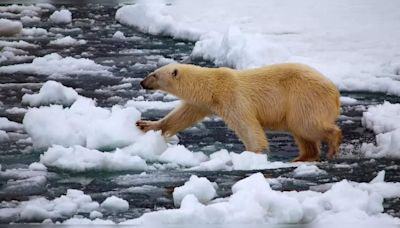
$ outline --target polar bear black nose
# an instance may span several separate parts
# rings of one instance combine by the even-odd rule
[[[141,87],[144,89],[151,89],[149,87],[145,85],[145,80],[144,80],[140,82]]]

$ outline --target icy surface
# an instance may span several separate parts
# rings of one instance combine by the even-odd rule
[[[1,17],[0,22],[0,37],[3,36],[13,36],[21,32],[21,31],[23,27],[21,23],[21,22],[13,20],[3,19]]]
[[[29,74],[49,75],[63,75],[80,74],[99,75],[103,75],[107,76],[112,74],[108,71],[107,72],[108,67],[100,65],[89,59],[81,58],[66,57],[64,58],[57,53],[53,53],[44,56],[35,58],[32,63],[17,64],[8,66],[4,66],[0,67],[0,73],[4,73],[11,74],[18,72]],[[1,46],[1,40],[0,43]]]
[[[67,148],[55,145],[47,150],[40,158],[40,162],[47,166],[60,168],[77,172],[80,172],[92,170],[118,171],[125,170],[146,170],[147,168],[146,162],[138,156],[131,156],[120,151],[110,152],[102,152],[97,150],[93,150],[80,146],[76,146]]]
[[[68,87],[63,86],[61,83],[54,81],[47,81],[41,88],[38,94],[25,94],[22,98],[22,102],[30,105],[31,106],[36,106],[54,104],[61,104],[67,106],[69,106],[77,100],[79,96],[77,92],[73,89]]]
[[[49,19],[53,22],[59,24],[66,24],[71,23],[72,19],[72,14],[69,10],[63,9],[59,11],[55,11],[52,15],[50,15]]]
[[[27,220],[39,221],[43,220],[47,218],[57,218],[70,217],[80,212],[84,212],[88,213],[99,208],[99,204],[93,201],[89,195],[85,195],[82,191],[72,189],[68,189],[66,194],[52,200],[48,200],[43,197],[34,198],[28,201],[24,201],[20,203],[17,207],[12,210],[13,214],[19,216],[22,221]],[[2,214],[1,212],[9,213],[10,209],[6,208],[4,209],[0,209],[0,214]]]
[[[318,168],[317,166],[313,165],[306,165],[304,164],[299,166],[293,171],[295,177],[308,176],[316,176],[325,175],[326,173],[325,171]]]
[[[201,203],[206,203],[210,201],[212,199],[217,196],[216,191],[217,186],[216,183],[211,183],[208,179],[204,177],[200,177],[200,178],[193,174],[190,178],[183,186],[177,187],[174,189],[173,196],[175,206],[180,206],[183,199],[188,195],[192,195],[196,197]]]
[[[178,0],[169,5],[162,1],[142,1],[134,5],[123,6],[117,11],[116,18],[119,22],[136,27],[147,33],[169,35],[173,37],[197,41],[191,55],[213,60],[217,65],[226,65],[241,69],[257,67],[267,64],[282,62],[299,62],[311,65],[319,70],[331,79],[341,90],[365,90],[400,95],[400,82],[394,79],[399,65],[399,47],[397,43],[400,37],[400,26],[397,22],[400,18],[400,13],[396,11],[397,1],[392,0],[382,4],[376,1],[366,1],[354,0],[350,2],[342,0],[332,2],[327,0],[322,1],[310,0],[298,2],[286,1],[288,2],[264,1],[241,2],[233,3],[227,0],[217,1],[209,0],[205,2]],[[210,6],[204,9],[204,5]],[[186,10],[189,8],[197,10]],[[389,34],[384,36],[380,34]]]
[[[398,224],[399,220],[395,218],[382,214],[383,195],[372,188],[367,191],[360,187],[354,186],[346,180],[336,183],[329,190],[324,193],[310,191],[298,192],[294,191],[290,192],[285,192],[275,191],[271,189],[269,184],[261,173],[257,173],[239,181],[231,187],[233,194],[227,198],[219,200],[209,204],[200,203],[196,196],[190,194],[184,197],[179,209],[164,210],[147,213],[135,220],[129,220],[123,224],[211,224],[284,223],[312,223],[323,224],[328,221],[335,218],[342,218],[344,213],[348,214],[347,219],[340,221],[344,223],[348,221],[362,222],[366,219],[384,224]],[[364,183],[365,187],[371,184]]]
[[[27,54],[24,50],[12,47],[10,47],[6,46],[8,47],[4,47],[0,53],[0,63],[8,61],[28,61],[33,59],[35,57],[31,56],[27,55]]]
[[[60,38],[50,42],[51,45],[60,46],[68,46],[81,45],[86,44],[86,41],[84,40],[79,40],[75,39],[70,36],[65,36],[67,37]]]
[[[198,165],[203,161],[207,159],[207,156],[200,152],[194,153],[189,150],[183,146],[181,145],[176,145],[169,147],[166,151],[161,154],[159,159],[162,161],[167,162],[171,162],[185,166],[189,166],[189,167]]]
[[[22,35],[34,37],[35,36],[43,36],[48,35],[48,31],[46,29],[33,27],[31,28],[26,28],[22,29],[21,33]]]
[[[2,130],[13,131],[18,130],[23,128],[23,126],[19,123],[12,121],[9,120],[5,117],[0,117],[0,129]]]
[[[118,146],[126,146],[134,142],[142,132],[136,128],[135,123],[140,117],[140,113],[135,108],[123,108],[119,106],[115,106],[110,110],[96,106],[94,101],[88,98],[80,97],[69,107],[64,108],[58,105],[53,105],[49,107],[42,107],[29,109],[24,118],[23,123],[27,132],[32,138],[34,147],[39,148],[47,148],[55,144],[65,146],[81,145],[90,148],[114,148]]]
[[[153,109],[160,110],[171,110],[181,104],[181,101],[172,101],[168,102],[156,101],[143,101],[131,100],[126,103],[127,108],[128,107],[134,107],[140,111],[142,112]]]
[[[22,40],[16,41],[8,41],[0,40],[0,47],[6,47],[23,48],[37,48],[38,46]]]
[[[367,112],[364,112],[362,121],[363,125],[372,130],[376,133],[376,146],[371,143],[363,143],[362,150],[365,155],[369,157],[387,157],[400,158],[400,104],[392,104],[389,102],[384,102],[383,104],[369,107]]]
[[[113,38],[120,39],[126,39],[126,38],[123,32],[119,31],[117,31],[113,34]]]
[[[111,197],[106,198],[100,205],[102,209],[115,212],[124,211],[128,210],[129,208],[129,203],[125,200],[115,196],[109,196]]]

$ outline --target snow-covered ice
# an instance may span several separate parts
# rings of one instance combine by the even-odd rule
[[[19,130],[23,128],[23,125],[19,123],[12,121],[9,120],[5,117],[0,117],[0,129],[3,130],[10,131],[14,131]]]
[[[232,195],[228,197],[215,200],[209,203],[202,203],[192,194],[186,195],[183,199],[180,208],[176,209],[164,210],[147,213],[137,219],[129,220],[122,224],[139,224],[143,225],[156,224],[251,224],[269,223],[276,224],[308,223],[318,225],[324,224],[329,225],[328,221],[335,219],[342,218],[344,214],[347,214],[346,219],[341,221],[342,223],[351,222],[361,222],[366,221],[389,225],[400,224],[399,220],[383,213],[383,208],[382,204],[385,196],[374,188],[370,188],[365,191],[366,186],[370,186],[377,183],[363,183],[363,188],[358,185],[354,185],[346,180],[333,184],[329,190],[323,193],[311,191],[305,191],[299,192],[295,191],[287,192],[273,191],[264,176],[260,173],[257,173],[239,181],[232,186]],[[384,185],[390,186],[391,183],[380,182]]]
[[[93,220],[97,218],[102,218],[103,216],[103,214],[101,212],[97,211],[94,211],[90,212],[89,218]]]
[[[33,162],[35,163],[31,163],[29,166],[29,169],[35,171],[47,171],[47,167],[43,165],[44,164],[37,162]]]
[[[75,39],[70,36],[65,36],[67,37],[60,38],[52,41],[51,40],[49,44],[51,45],[58,46],[71,46],[82,45],[88,43],[84,40],[79,40]]]
[[[63,10],[53,12],[53,14],[48,18],[53,22],[59,24],[66,24],[71,23],[72,19],[72,14],[69,10],[65,9],[61,9]]]
[[[65,58],[56,53],[52,53],[44,56],[35,58],[32,63],[27,63],[4,66],[0,67],[0,73],[12,74],[18,72],[29,74],[48,75],[65,75],[82,74],[95,75],[110,76],[111,74],[107,69],[109,68],[96,63],[93,60],[82,58],[65,57]],[[2,42],[4,42],[0,40],[0,47]]]
[[[367,111],[363,113],[362,124],[369,129],[373,130],[376,135],[376,146],[371,143],[363,143],[361,150],[366,156],[371,157],[387,157],[400,158],[400,104],[393,104],[389,102],[385,102],[382,104],[368,107]]]
[[[126,104],[127,107],[134,107],[140,111],[143,112],[154,109],[159,110],[171,110],[180,105],[182,103],[179,100],[166,102],[158,101],[149,101],[133,100],[129,100]]]
[[[123,32],[119,31],[117,31],[113,34],[113,38],[118,39],[126,39],[126,38]]]
[[[7,47],[3,47],[3,48],[0,52],[0,63],[7,61],[28,61],[34,59],[34,56],[29,56],[24,50],[12,47],[5,46]]]
[[[358,100],[350,97],[341,96],[343,97],[340,97],[340,101],[342,105],[353,105],[358,103]]]
[[[81,191],[73,189],[68,189],[66,194],[51,200],[41,197],[34,198],[27,201],[22,201],[16,208],[12,208],[13,214],[18,216],[20,220],[39,221],[49,218],[67,218],[81,212],[85,212],[88,213],[95,210],[99,208],[99,204],[92,200],[90,196],[85,194]],[[4,212],[10,212],[10,208],[0,209],[0,215]]]
[[[37,48],[38,46],[34,44],[21,40],[17,41],[10,41],[0,40],[0,47],[6,47],[23,48]]]
[[[33,36],[31,37],[40,36],[44,36],[48,35],[48,33],[46,29],[33,27],[31,28],[23,28],[21,32],[22,35],[27,36]]]
[[[400,37],[400,14],[397,8],[398,4],[397,0],[390,0],[383,4],[377,1],[348,0],[328,1],[309,0],[298,2],[289,1],[281,2],[270,0],[265,1],[261,0],[246,2],[241,1],[233,3],[229,0],[213,1],[178,0],[168,5],[163,1],[140,1],[134,5],[123,6],[116,12],[116,18],[120,23],[136,27],[146,33],[167,35],[177,38],[197,41],[191,55],[198,56],[214,61],[217,65],[226,65],[241,69],[257,67],[268,64],[280,62],[299,62],[311,65],[327,76],[342,90],[383,92],[390,94],[400,95],[400,82],[396,79],[396,71],[399,67],[399,48],[398,41]]]
[[[318,176],[325,175],[326,173],[326,171],[320,169],[315,165],[311,165],[303,164],[299,166],[293,171],[295,177],[314,176]]]
[[[160,155],[159,160],[161,161],[168,162],[172,162],[183,166],[187,166],[190,167],[199,165],[202,161],[206,161],[207,157],[204,153],[200,152],[196,152],[194,153],[183,146],[181,145],[174,145],[172,146],[171,146],[165,151]]]
[[[79,96],[77,92],[73,89],[68,87],[63,86],[61,83],[54,81],[47,81],[40,89],[39,93],[35,94],[25,94],[22,98],[22,102],[30,105],[31,106],[36,106],[54,104],[59,104],[69,106],[77,100]]]
[[[71,146],[76,145],[81,145],[89,148],[100,149],[108,148],[111,149],[132,144],[141,134],[140,130],[136,128],[135,123],[140,117],[140,112],[133,108],[123,108],[119,106],[112,107],[111,110],[95,106],[94,100],[88,98],[80,97],[69,107],[63,107],[59,105],[53,105],[49,107],[31,108],[25,115],[23,123],[27,132],[31,137],[35,148],[47,148],[53,145]]]
[[[135,170],[144,170],[148,169],[147,162],[138,156],[133,156],[118,150],[114,152],[102,152],[97,150],[91,149],[76,145],[76,146],[66,148],[55,144],[40,156],[40,162],[45,165],[51,167],[56,167],[61,169],[79,172],[94,170],[112,171]]]
[[[0,21],[0,37],[3,36],[13,36],[21,32],[21,31],[23,27],[21,22],[19,21],[5,19],[1,18]]]
[[[100,205],[102,209],[109,211],[116,212],[125,211],[129,209],[129,203],[125,200],[121,198],[115,196],[111,196],[107,198],[106,198]]]
[[[40,22],[41,18],[40,20],[40,17],[32,16],[22,16],[20,19],[22,23],[26,24],[31,23],[35,23]]]
[[[177,187],[174,189],[173,196],[175,206],[180,206],[183,199],[184,198],[188,195],[192,195],[196,197],[201,203],[206,203],[213,199],[213,198],[217,196],[216,192],[217,184],[215,183],[210,182],[207,178],[203,177],[199,177],[195,175],[192,175],[189,180],[185,182],[183,186]]]

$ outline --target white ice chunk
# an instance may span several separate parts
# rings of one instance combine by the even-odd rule
[[[312,176],[325,175],[326,173],[326,171],[320,169],[315,165],[311,165],[303,164],[299,166],[292,172],[294,172],[294,176],[297,177]]]
[[[70,36],[65,36],[67,37],[60,38],[52,41],[51,40],[49,44],[51,45],[58,46],[62,46],[64,47],[69,46],[73,46],[82,45],[88,43],[84,40],[79,40],[75,39]]]
[[[177,187],[174,189],[173,196],[175,206],[180,206],[182,201],[184,197],[190,194],[194,195],[201,203],[206,203],[212,199],[217,196],[216,191],[217,186],[215,182],[210,182],[207,178],[203,177],[197,177],[196,175],[192,175],[189,180],[185,182],[183,186]]]
[[[64,86],[60,83],[55,81],[48,81],[44,83],[40,90],[38,94],[25,94],[22,98],[22,102],[30,105],[31,106],[36,106],[54,104],[61,104],[67,106],[69,106],[77,100],[79,96],[77,92],[73,89],[69,87]]]
[[[171,146],[165,151],[160,155],[159,160],[164,162],[168,162],[175,163],[181,165],[190,167],[199,165],[202,161],[204,161],[203,153],[199,152],[195,153],[188,150],[188,149],[181,145],[174,145],[172,146]]]
[[[148,169],[146,161],[137,156],[132,156],[121,151],[117,150],[113,152],[103,152],[96,150],[88,149],[80,146],[76,146],[68,148],[56,145],[54,145],[43,154],[40,157],[40,162],[47,166],[60,168],[77,172],[81,172],[91,170],[122,171],[120,170],[144,170]]]
[[[48,33],[46,29],[33,27],[31,28],[26,28],[22,29],[22,30],[21,34],[27,36],[44,36],[48,35]]]
[[[4,73],[11,74],[18,72],[30,74],[47,75],[60,75],[82,74],[97,75],[108,76],[112,74],[108,71],[107,72],[108,67],[100,65],[89,59],[81,58],[79,59],[71,57],[63,57],[56,53],[52,53],[44,56],[35,58],[32,63],[17,64],[8,66],[4,66],[0,67],[0,73]],[[2,46],[2,42],[7,42],[5,41],[0,41],[0,46]],[[10,45],[4,44],[8,47]],[[24,42],[23,40],[18,42]],[[18,47],[19,45],[13,45]],[[11,43],[10,46],[13,46]]]
[[[159,101],[145,101],[129,100],[126,104],[127,107],[134,107],[139,110],[139,111],[144,112],[148,110],[154,110],[152,109],[159,110],[169,110],[173,109],[181,104],[181,101],[178,100],[174,101],[167,102]]]
[[[126,38],[123,32],[119,31],[117,31],[113,34],[113,38],[118,39],[126,39]]]
[[[35,171],[47,171],[46,165],[45,167],[43,164],[36,162],[34,162],[29,165],[29,169]]]
[[[0,37],[3,36],[13,36],[21,32],[21,31],[23,27],[21,22],[19,21],[11,20],[0,18]]]
[[[372,130],[376,133],[376,146],[371,143],[368,144],[364,143],[361,149],[365,156],[370,157],[392,157],[396,158],[400,157],[400,104],[392,104],[389,102],[384,102],[383,104],[374,106],[370,106],[367,111],[363,113],[362,124],[366,127]]]
[[[324,221],[334,221],[334,218],[339,219],[345,223],[349,221],[357,223],[367,220],[370,222],[379,222],[382,224],[398,224],[398,219],[382,213],[383,209],[382,205],[383,201],[383,197],[373,189],[365,190],[358,185],[354,185],[346,180],[333,184],[332,188],[324,193],[309,191],[296,192],[298,191],[284,192],[276,191],[271,189],[267,181],[261,173],[257,173],[239,181],[232,186],[232,195],[226,198],[216,199],[211,203],[207,205],[201,204],[193,194],[189,194],[184,197],[179,209],[161,210],[147,213],[136,219],[126,221],[122,224],[148,225],[153,224],[218,224],[222,225],[235,224],[282,224],[305,223],[331,225]],[[350,216],[343,217],[344,213]]]
[[[340,96],[340,101],[342,105],[352,105],[357,103],[358,101],[359,100],[349,97],[342,96],[341,98]]]
[[[63,9],[59,11],[55,11],[52,15],[50,15],[49,19],[53,22],[59,24],[67,24],[72,22],[72,14],[69,10]]]
[[[13,131],[19,130],[23,129],[23,125],[19,123],[12,121],[9,120],[5,117],[0,117],[0,130]]]
[[[129,203],[125,200],[115,196],[111,196],[107,198],[101,203],[101,208],[108,211],[118,212],[125,211],[129,209]]]

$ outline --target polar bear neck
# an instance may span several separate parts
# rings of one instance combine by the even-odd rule
[[[237,80],[232,80],[233,73],[232,75],[233,70],[226,68],[209,68],[200,67],[193,69],[183,69],[183,74],[179,81],[179,86],[177,86],[176,90],[171,93],[190,103],[206,105],[215,104],[220,102],[220,99],[229,96],[235,86],[235,81]]]

